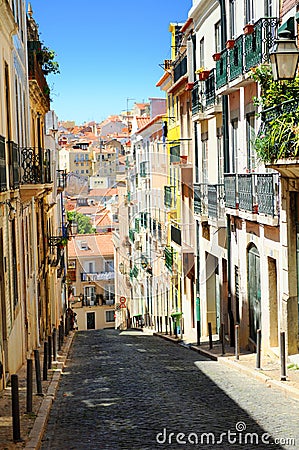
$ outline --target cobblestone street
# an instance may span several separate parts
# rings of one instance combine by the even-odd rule
[[[280,392],[216,362],[211,361],[186,348],[137,331],[120,332],[113,330],[78,332],[75,337],[43,440],[42,450],[75,449],[118,449],[137,450],[206,448],[221,449],[286,448],[299,449],[299,402],[286,397]]]

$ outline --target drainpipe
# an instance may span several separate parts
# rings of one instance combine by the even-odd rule
[[[229,326],[230,346],[235,346],[234,318],[232,309],[231,296],[231,238],[230,219],[230,215],[227,215],[227,222],[226,226],[227,236],[227,266],[228,288],[228,306]],[[229,111],[228,104],[228,99],[227,95],[222,95],[222,112],[223,134],[224,167],[224,173],[229,173],[230,169],[229,158],[229,132],[228,115]],[[223,50],[225,48],[225,44],[227,40],[227,28],[226,9],[225,0],[218,0],[220,5],[221,19],[221,46]]]

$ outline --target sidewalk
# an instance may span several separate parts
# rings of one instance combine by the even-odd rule
[[[193,344],[187,344],[179,338],[161,333],[153,332],[154,335],[185,346],[198,353],[222,364],[229,366],[232,370],[236,370],[265,383],[266,388],[277,388],[283,391],[285,395],[293,398],[299,400],[299,360],[295,358],[293,362],[288,361],[287,366],[287,381],[281,381],[281,371],[280,360],[276,355],[266,354],[261,354],[261,369],[256,369],[256,353],[242,352],[236,361],[234,348],[226,346],[224,356],[222,353],[222,346],[220,341],[213,341],[213,347],[211,350],[208,342],[202,342],[200,346]]]
[[[27,366],[26,364],[17,372],[19,388],[20,431],[22,442],[13,442],[12,412],[11,391],[10,385],[0,393],[0,450],[7,450],[23,448],[28,450],[39,449],[41,441],[58,385],[60,377],[72,343],[74,332],[70,332],[68,336],[64,338],[64,342],[61,350],[57,355],[57,361],[52,361],[52,368],[48,370],[48,381],[42,381],[42,386],[43,396],[36,395],[36,380],[34,362],[33,363],[33,404],[32,413],[26,413],[26,392]],[[41,377],[43,370],[43,355],[42,348],[39,349],[40,356],[41,372]]]

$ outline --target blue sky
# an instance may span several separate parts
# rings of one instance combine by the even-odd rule
[[[99,122],[109,115],[118,113],[127,108],[127,98],[134,98],[128,102],[130,108],[135,102],[147,101],[149,97],[164,97],[164,93],[155,87],[163,72],[159,64],[170,57],[170,35],[168,28],[171,22],[184,23],[188,16],[188,12],[192,5],[192,0],[151,0],[145,1],[129,0],[125,2],[120,0],[51,0],[51,2],[42,0],[31,0],[34,17],[39,26],[40,36],[45,45],[56,51],[61,73],[48,78],[48,83],[53,90],[51,108],[55,110],[59,120],[75,120],[77,124],[93,120]]]

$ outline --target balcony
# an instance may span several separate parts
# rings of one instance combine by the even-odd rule
[[[50,91],[41,65],[38,58],[38,53],[40,50],[41,44],[37,41],[28,41],[28,61],[29,81],[36,83],[44,99],[46,109],[49,110],[50,108],[50,98],[49,93]]]
[[[133,244],[135,240],[135,231],[133,229],[129,229],[129,239]]]
[[[208,184],[206,183],[202,183],[200,184],[194,184],[194,211],[195,213],[200,215],[207,216],[208,210],[207,206],[208,204]]]
[[[198,81],[196,81],[192,89],[192,115],[195,115],[201,112],[202,112],[202,105],[200,99],[201,91],[201,87]]]
[[[221,53],[221,55],[220,59],[216,62],[216,89],[219,89],[227,84],[228,76],[228,52],[229,51],[225,50]]]
[[[225,213],[224,194],[224,185],[222,184],[217,184],[213,185],[209,184],[208,187],[208,217],[212,219],[217,219],[224,218]]]
[[[278,199],[279,183],[278,174],[258,174],[252,173],[250,174],[225,174],[224,177],[225,204],[226,208],[233,209],[241,216],[243,216],[243,212],[261,216],[277,217],[279,213],[278,206]]]
[[[148,168],[147,170],[148,162],[146,161],[144,161],[140,163],[140,177],[147,177],[148,175]]]
[[[88,273],[84,272],[81,273],[81,280],[82,282],[99,281],[107,281],[114,280],[115,276],[115,272],[113,271],[109,271],[107,272],[92,272]]]
[[[50,150],[44,150],[40,148],[27,147],[25,148],[21,148],[21,185],[32,184],[47,184],[52,182],[51,175],[51,154]]]
[[[277,18],[260,18],[254,25],[254,29],[252,34],[242,34],[235,39],[234,47],[228,50],[223,50],[220,60],[216,62],[216,89],[223,92],[239,85],[242,86],[246,81],[248,72],[254,67],[269,60],[269,54],[270,50],[273,45],[276,36],[277,26],[279,22]]]
[[[181,238],[181,229],[176,226],[172,224],[171,225],[171,241],[175,243],[180,246],[181,246],[182,239]]]
[[[5,138],[2,136],[0,136],[0,191],[2,192],[6,190],[7,190],[7,184],[6,165],[6,161],[5,142]]]
[[[164,206],[169,209],[171,209],[175,207],[175,187],[173,186],[167,185],[169,186],[164,186]]]
[[[172,271],[173,265],[173,248],[171,247],[165,247],[164,251],[165,261],[165,266],[171,271]]]
[[[56,173],[57,173],[56,180],[57,189],[58,191],[62,191],[65,189],[66,181],[66,171],[64,170],[57,170]]]
[[[183,76],[187,73],[187,56],[185,52],[184,54],[180,55],[178,59],[173,63],[174,71],[174,83],[175,83]]]

